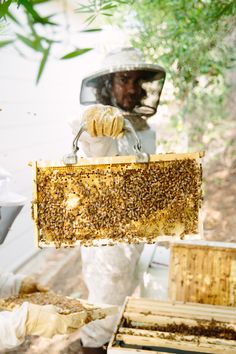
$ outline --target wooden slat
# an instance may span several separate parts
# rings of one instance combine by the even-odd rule
[[[178,301],[164,301],[153,299],[145,298],[141,298],[129,297],[129,302],[128,300],[127,305],[132,304],[148,304],[151,306],[159,305],[161,306],[168,307],[172,306],[177,308],[178,306],[179,308],[184,307],[195,308],[196,310],[200,307],[206,311],[208,311],[212,309],[216,310],[220,310],[229,312],[236,311],[236,307],[223,306],[219,305],[205,304],[188,302]]]
[[[150,323],[150,325],[167,325],[173,323],[179,325],[184,323],[188,326],[198,326],[199,324],[199,319],[200,319],[204,322],[204,317],[196,319],[190,318],[183,318],[169,315],[169,316],[146,315],[129,312],[124,312],[123,317],[130,321],[137,322],[146,323]],[[235,330],[236,330],[236,326],[235,321],[230,321],[229,319],[228,323],[223,322],[225,327],[227,328],[231,328]],[[205,320],[207,322],[209,322],[209,320]]]
[[[130,328],[124,328],[120,327],[119,330],[118,334],[124,334],[138,336],[146,337],[151,338],[170,339],[170,336],[174,335],[174,340],[177,342],[183,341],[184,342],[193,342],[191,343],[197,342],[200,346],[203,345],[207,344],[218,345],[222,345],[230,348],[235,347],[235,351],[236,349],[236,342],[233,340],[229,340],[217,338],[208,337],[204,336],[186,335],[178,334],[175,333],[173,334],[169,332],[147,330]]]
[[[153,308],[146,306],[140,305],[140,306],[137,310],[137,306],[127,306],[126,308],[126,312],[137,313],[146,315],[148,314],[152,315],[156,315],[157,320],[159,315],[166,316],[171,316],[169,315],[185,318],[203,319],[210,321],[213,319],[217,321],[226,322],[227,323],[230,319],[232,323],[236,323],[236,311],[227,313],[218,311],[214,312],[214,310],[211,311],[206,313],[207,312],[200,310],[199,308],[197,312],[196,309],[191,308],[187,308],[177,309],[171,307],[169,310],[164,308],[157,308],[159,307]]]
[[[179,288],[177,286],[176,290],[177,292],[177,296],[180,296],[180,294],[187,291],[187,287],[188,287],[186,282],[182,282]],[[186,254],[183,254],[183,261],[186,266],[186,270],[188,265],[187,262],[188,264],[188,259]],[[180,268],[180,261],[178,258],[178,272],[176,268],[176,272],[177,276],[179,276]],[[185,274],[185,279],[187,275],[188,274]],[[170,270],[171,272],[171,269]]]
[[[235,353],[236,346],[229,347],[227,346],[217,346],[210,344],[204,344],[204,346],[200,346],[190,342],[191,343],[181,341],[175,342],[171,340],[142,337],[143,336],[136,336],[120,334],[117,334],[116,339],[122,341],[126,344],[130,345],[151,346],[161,347],[174,349],[183,350],[197,351],[201,353],[208,353],[219,354],[217,353],[231,354]]]
[[[114,341],[115,343],[115,336],[118,331],[119,326],[123,324],[124,319],[123,317],[123,313],[127,304],[128,300],[131,298],[127,297],[126,298],[119,314],[116,326],[115,331],[114,331],[109,343],[107,350],[108,354],[109,352],[112,348],[113,346]]]
[[[112,156],[110,157],[104,157],[82,158],[78,158],[77,164],[73,165],[73,167],[79,166],[98,165],[109,164],[132,163],[136,163],[136,156]],[[187,159],[198,159],[204,156],[204,152],[197,152],[195,153],[189,153],[171,154],[173,153],[167,154],[160,154],[150,155],[150,162],[161,161],[167,161]],[[38,162],[38,167],[65,167],[65,165],[62,161],[54,160],[47,160]]]
[[[197,318],[197,314],[205,315],[207,320],[208,318],[210,321],[215,314],[224,317],[226,323],[228,316],[233,317],[235,320],[234,322],[236,323],[236,307],[231,307],[211,305],[204,304],[176,302],[174,303],[148,299],[138,299],[132,298],[127,302],[126,311],[132,309],[131,313],[135,309],[136,312],[141,312],[140,309],[143,309],[147,311],[150,310],[151,312],[156,311],[154,312],[161,311],[167,313],[165,314],[176,313],[174,314],[181,313],[190,313]]]
[[[205,315],[207,319],[211,319],[215,314],[220,316],[224,316],[227,322],[227,316],[231,316],[231,317],[235,318],[235,324],[236,322],[236,308],[232,307],[224,308],[222,309],[218,308],[214,309],[214,305],[210,308],[205,308],[202,306],[197,307],[193,305],[185,306],[186,305],[159,304],[155,305],[155,304],[142,303],[138,304],[132,304],[128,303],[126,307],[126,311],[131,311],[131,312],[135,311],[139,313],[144,311],[146,312],[148,311],[157,314],[160,312],[168,314],[172,313],[176,314],[180,313],[181,314],[186,314],[190,313],[192,316]]]
[[[33,174],[33,187],[32,185],[33,195],[32,208],[34,225],[35,241],[36,248],[37,247],[39,247],[39,233],[37,215],[38,217],[38,208],[37,204],[38,200],[37,183],[37,162],[33,162],[32,164],[31,162]]]
[[[150,239],[143,237],[142,238],[142,242],[149,244],[153,244],[157,242],[168,241],[178,240],[179,238],[179,236],[157,236],[155,239],[154,237],[150,243]],[[101,239],[99,240],[94,240],[93,242],[93,246],[101,246],[108,245],[108,242],[110,242],[110,246],[111,245],[115,244],[111,242],[111,240],[108,241],[107,239]],[[55,243],[53,242],[48,242],[46,243],[42,241],[39,241],[39,247],[42,248],[55,247]],[[61,247],[73,247],[78,246],[82,243],[79,241],[75,241],[72,246],[63,242],[61,243]],[[195,240],[201,236],[195,235],[184,235],[185,239],[191,240]],[[123,242],[129,242],[127,241],[124,238]]]
[[[151,350],[153,351],[147,350],[139,349],[119,347],[120,346],[111,346],[113,347],[108,347],[107,352],[109,354],[132,354],[136,353],[143,354],[170,354],[169,352],[157,351]]]
[[[229,297],[229,302],[235,304],[236,304],[236,259],[232,261],[229,266],[230,268],[229,273],[232,280],[231,286],[229,292],[228,291]]]

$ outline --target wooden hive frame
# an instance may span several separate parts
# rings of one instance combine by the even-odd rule
[[[108,316],[114,315],[118,312],[118,307],[113,305],[109,305],[91,304],[84,300],[71,298],[63,295],[55,293],[51,291],[49,292],[39,292],[28,294],[22,294],[17,296],[13,296],[6,298],[0,299],[0,311],[3,310],[11,311],[16,308],[20,306],[25,302],[27,302],[43,306],[44,305],[54,305],[57,309],[58,313],[64,316],[68,316],[73,318],[80,319],[81,323],[81,326],[95,320],[103,319]]]
[[[231,354],[236,353],[236,308],[178,302],[174,303],[148,299],[127,297],[116,330],[108,346],[108,354],[149,353],[171,353],[180,351],[184,354],[197,353],[210,353],[214,354],[221,353]],[[229,339],[216,337],[208,331],[215,331],[219,337],[224,332]],[[197,330],[201,335],[193,334]],[[209,334],[204,336],[204,331]],[[186,331],[192,334],[186,334],[185,331]]]
[[[133,243],[145,242],[150,243],[171,238],[199,238],[198,231],[198,215],[201,205],[202,194],[201,189],[202,174],[200,160],[202,153],[188,153],[184,154],[170,154],[150,155],[150,163],[136,163],[136,157],[132,156],[97,158],[80,158],[76,165],[69,166],[53,161],[33,162],[33,216],[35,228],[36,242],[37,247],[62,246],[69,247],[81,244],[86,246],[107,245],[116,244],[120,242]]]
[[[232,243],[201,241],[194,241],[190,243],[184,241],[182,242],[176,242],[171,245],[171,252],[169,274],[169,298],[174,301],[181,301],[220,305],[227,306],[236,306],[236,245]]]

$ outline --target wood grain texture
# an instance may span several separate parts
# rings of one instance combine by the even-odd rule
[[[150,353],[159,353],[158,348],[164,348],[161,350],[182,350],[187,352],[210,353],[214,354],[219,353],[223,353],[231,354],[236,353],[236,308],[232,307],[191,303],[163,301],[149,299],[128,297],[125,302],[115,333],[108,347],[108,354],[117,353],[123,354],[130,353],[137,353],[149,350]]]
[[[169,286],[169,295],[171,300],[193,302],[217,305],[230,306],[236,306],[236,247],[222,244],[222,247],[216,246],[212,242],[212,247],[209,242],[205,245],[185,244],[173,244],[171,248],[171,252]]]

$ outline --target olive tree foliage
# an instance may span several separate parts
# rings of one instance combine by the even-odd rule
[[[73,2],[66,0],[53,1],[49,0],[0,0],[0,49],[10,45],[22,56],[28,56],[28,48],[36,54],[39,61],[39,66],[36,78],[36,84],[40,80],[49,57],[52,53],[54,47],[64,50],[65,44],[63,33],[67,31],[67,38],[72,37],[70,31],[70,16],[67,12],[67,7],[73,8],[73,11],[79,15],[85,13],[87,16],[82,27],[77,29],[76,32],[94,32],[101,31],[101,28],[94,28],[90,26],[98,16],[107,17],[112,16],[111,10],[114,10],[127,1],[120,0],[113,1],[107,0],[93,0]],[[81,48],[74,44],[70,44],[72,50],[57,58],[65,60],[75,58],[91,50],[93,48]],[[45,16],[45,13],[53,2],[57,3],[59,9]],[[62,24],[61,17],[64,16],[64,25]],[[59,8],[61,5],[61,11]]]
[[[194,149],[207,149],[222,152],[234,142],[234,138],[226,134],[233,124],[230,113],[229,91],[230,77],[235,64],[236,10],[236,0],[155,0],[117,1],[96,1],[90,0],[80,10],[88,14],[88,19],[92,21],[97,16],[101,15],[102,9],[106,6],[110,23],[117,23],[130,37],[133,45],[141,50],[147,60],[163,66],[167,72],[166,80],[169,88],[171,82],[171,98],[166,97],[166,102],[161,103],[171,106],[174,100],[175,110],[172,114],[171,121],[175,129],[179,130],[188,127],[188,131],[190,146]]]
[[[229,87],[233,68],[235,64],[236,32],[236,0],[110,0],[88,0],[75,3],[75,12],[86,17],[84,31],[91,32],[102,30],[99,28],[93,28],[94,21],[100,18],[96,23],[108,22],[118,24],[130,37],[132,44],[141,50],[147,60],[162,65],[167,71],[167,83],[171,85],[172,98],[166,98],[167,102],[161,102],[170,106],[174,102],[177,108],[172,113],[172,123],[176,130],[188,127],[191,148],[207,148],[212,144],[216,145],[215,150],[223,151],[227,146],[230,148],[234,139],[225,133],[232,130],[233,122],[230,115],[231,103],[229,99]],[[0,48],[11,44],[17,49],[17,45],[21,43],[39,54],[40,61],[37,76],[38,83],[48,58],[54,45],[61,45],[60,34],[60,27],[57,22],[57,13],[46,16],[41,15],[40,6],[47,4],[51,0],[0,0]],[[74,58],[91,49],[74,47],[70,53],[65,54],[60,58],[65,59]],[[14,24],[14,30],[10,38],[3,38],[1,27],[8,22]],[[17,12],[12,10],[15,5],[25,13],[26,23],[22,24]],[[44,34],[49,32],[57,35],[52,36]],[[42,32],[41,28],[50,30]]]
[[[229,81],[229,76],[235,64],[235,46],[236,2],[232,0],[157,0],[153,1],[145,0],[138,0],[133,3],[132,10],[134,21],[132,40],[134,46],[140,48],[147,59],[164,66],[168,72],[167,79],[172,83],[175,101],[179,108],[177,114],[172,116],[172,122],[178,130],[187,124],[189,128],[190,145],[194,148],[207,148],[210,143],[224,137],[224,130],[229,128],[225,123],[230,124],[227,109],[227,104]],[[233,141],[226,141],[230,144]]]
[[[52,49],[57,46],[63,50],[65,46],[65,41],[62,33],[67,25],[67,32],[70,24],[65,22],[67,22],[66,1],[61,1],[58,5],[62,4],[62,9],[45,16],[44,13],[48,11],[46,6],[50,4],[50,0],[0,0],[0,49],[10,45],[22,56],[29,57],[29,49],[35,54],[39,64],[36,79],[36,83],[38,83],[43,73],[46,64],[50,55],[52,55]],[[69,53],[66,53],[57,59],[70,59],[83,54],[92,49],[93,48],[79,48],[75,46],[73,48]],[[65,16],[64,25],[61,22],[61,17]],[[84,31],[87,31],[86,25]]]

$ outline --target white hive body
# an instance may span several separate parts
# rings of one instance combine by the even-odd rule
[[[217,306],[179,302],[168,302],[143,298],[128,297],[124,305],[122,312],[118,321],[116,330],[108,346],[108,354],[161,353],[168,353],[172,352],[179,353],[209,353],[213,354],[222,353],[231,354],[236,353],[236,312],[235,308],[229,307]]]

